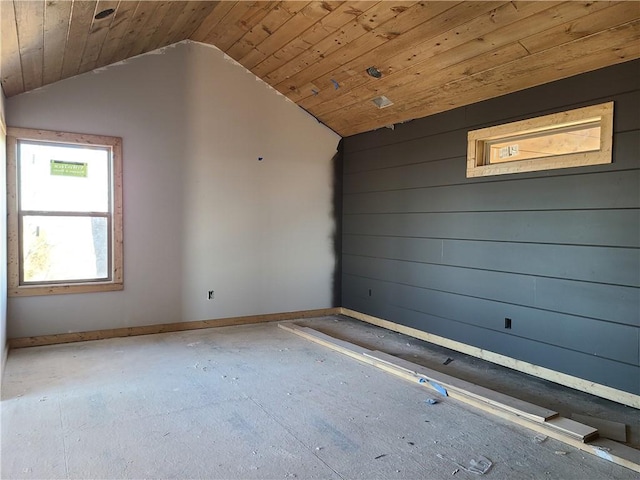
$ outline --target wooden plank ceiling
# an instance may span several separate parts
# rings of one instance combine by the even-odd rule
[[[640,3],[636,1],[610,2],[492,1],[287,1],[277,2],[133,1],[101,0],[97,1],[3,0],[0,5],[2,51],[0,76],[3,90],[8,97],[186,39],[215,45],[341,135],[347,136],[424,116],[640,57]],[[371,101],[384,94],[394,105],[380,109]],[[115,13],[98,20],[95,15],[110,8]],[[377,79],[366,73],[373,66],[382,74]]]

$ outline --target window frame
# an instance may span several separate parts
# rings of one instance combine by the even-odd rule
[[[122,139],[118,137],[12,127],[8,127],[6,139],[7,151],[7,243],[8,295],[12,297],[97,292],[122,290],[124,286],[123,265],[122,152]],[[109,233],[109,248],[111,257],[109,279],[102,281],[45,282],[20,284],[21,257],[18,162],[18,141],[28,141],[92,147],[102,147],[110,150],[111,163],[110,168],[111,173],[110,198],[111,219]]]
[[[475,130],[468,132],[466,177],[468,178],[549,170],[556,169],[612,163],[613,125],[613,117],[614,101],[604,103],[491,127]],[[578,125],[597,120],[601,129],[600,142],[600,148],[597,150],[494,163],[485,163],[484,153],[485,145],[503,139],[523,135],[550,132],[573,125]]]

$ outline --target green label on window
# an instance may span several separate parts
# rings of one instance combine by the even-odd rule
[[[72,162],[56,160],[51,160],[50,165],[51,170],[50,171],[51,175],[65,176],[78,177],[87,177],[88,167],[88,163]]]

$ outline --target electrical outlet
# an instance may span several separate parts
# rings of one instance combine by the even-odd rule
[[[511,329],[512,327],[512,320],[510,318],[506,318],[504,319],[505,321],[504,328],[507,329]]]
[[[214,290],[210,290],[209,292],[208,290],[208,300],[213,300],[214,298]]]

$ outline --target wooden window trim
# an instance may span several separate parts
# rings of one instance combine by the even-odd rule
[[[122,139],[118,137],[8,127],[6,140],[7,148],[7,229],[8,297],[98,292],[122,290],[124,286],[123,265],[123,225],[122,186]],[[111,248],[112,260],[111,281],[40,285],[20,285],[19,225],[17,171],[17,144],[19,140],[41,141],[45,142],[110,147],[112,154],[113,182],[112,186],[113,220],[112,230],[113,240]]]
[[[467,178],[548,170],[593,165],[612,163],[613,115],[614,102],[605,103],[525,120],[471,131],[468,134],[467,157]],[[580,122],[599,117],[601,130],[600,147],[597,151],[584,152],[492,164],[484,164],[483,151],[484,142],[490,141],[519,134],[524,134],[550,131],[559,126]]]

